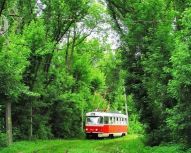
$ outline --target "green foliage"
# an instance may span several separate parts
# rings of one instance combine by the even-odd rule
[[[55,101],[55,102],[52,107],[54,107],[51,109],[53,109],[51,117],[52,127],[52,131],[55,137],[60,138],[79,137],[81,133],[81,126],[80,128],[81,123],[81,119],[80,117],[81,113],[80,109],[76,103],[79,103],[79,97],[75,97],[79,95],[70,95],[70,99],[68,93],[65,98],[65,96],[60,100]]]
[[[164,141],[177,141],[189,143],[190,141],[190,102],[190,76],[190,27],[190,14],[189,1],[182,2],[180,1],[148,0],[144,1],[128,1],[128,2],[112,0],[107,2],[108,9],[115,23],[115,28],[121,36],[122,44],[121,43],[122,53],[122,66],[127,73],[125,81],[127,95],[133,95],[133,99],[135,106],[139,112],[141,122],[143,122],[146,128],[145,130],[148,137],[148,141],[150,145],[157,145]]]
[[[138,115],[132,114],[131,116],[130,114],[129,122],[129,126],[128,133],[131,134],[144,134],[145,132],[144,128],[145,130],[145,128],[141,122],[139,120]]]
[[[4,133],[0,132],[0,148],[3,147],[7,147],[7,135]]]
[[[38,56],[46,55],[47,54],[51,52],[54,46],[53,40],[52,42],[50,38],[47,38],[46,34],[45,27],[43,20],[39,20],[35,21],[33,19],[30,24],[25,26],[23,31],[23,35],[26,42],[26,44],[31,51],[32,54]]]
[[[0,75],[0,80],[1,78],[0,85],[0,93],[4,95],[7,95],[11,97],[18,97],[18,95],[26,90],[26,88],[22,82],[22,75],[26,68],[28,64],[27,58],[28,58],[30,52],[27,47],[24,46],[25,42],[25,41],[21,35],[17,35],[13,33],[10,33],[10,36],[8,40],[4,42],[2,49],[2,50],[0,53],[0,68],[1,66]]]
[[[140,122],[139,114],[138,114],[136,109],[134,100],[132,95],[128,95],[130,96],[127,96],[128,112],[129,118],[129,122],[128,127],[129,125],[128,133],[131,134],[141,134],[141,135],[145,133],[145,129],[144,125]]]
[[[190,145],[191,133],[190,134],[191,125],[189,121],[190,119],[190,111],[191,107],[190,102],[189,102],[191,98],[189,92],[190,94],[190,88],[191,82],[189,78],[190,73],[191,75],[190,62],[190,56],[191,58],[190,51],[190,41],[186,41],[190,39],[190,31],[188,30],[190,27],[189,21],[190,17],[191,14],[190,9],[186,9],[183,13],[182,24],[182,30],[178,32],[175,41],[175,45],[177,47],[173,50],[171,59],[172,67],[170,70],[171,73],[173,78],[169,81],[168,90],[172,97],[177,101],[173,108],[174,109],[168,110],[169,114],[168,121],[167,119],[167,124],[172,131],[172,136],[173,134],[174,139],[178,139]],[[180,135],[176,135],[176,133],[180,133]]]
[[[35,130],[35,137],[34,135],[33,139],[44,139],[44,140],[53,138],[53,135],[50,127],[49,126],[49,125],[41,123],[41,125],[40,123],[38,127],[36,132]]]

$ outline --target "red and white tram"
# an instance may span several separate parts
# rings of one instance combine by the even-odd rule
[[[128,128],[128,120],[127,115],[121,114],[121,113],[103,112],[90,112],[86,114],[86,120],[85,131],[87,138],[96,138],[107,137],[124,136],[127,134]]]

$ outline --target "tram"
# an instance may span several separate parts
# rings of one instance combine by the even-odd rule
[[[121,113],[109,112],[89,112],[87,113],[86,114],[86,121],[85,130],[86,136],[88,139],[91,138],[99,138],[108,137],[112,138],[118,136],[123,136],[127,135],[128,129],[128,116]]]

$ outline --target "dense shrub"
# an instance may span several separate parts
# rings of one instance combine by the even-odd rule
[[[131,115],[130,118],[129,124],[129,128],[128,133],[131,134],[144,134],[144,128],[145,128],[143,124],[142,124],[137,120],[139,120],[137,115]]]
[[[65,101],[59,100],[60,101],[56,101],[53,107],[53,112],[51,118],[52,128],[52,132],[55,137],[59,138],[63,138],[78,137],[82,134],[81,129],[81,116],[79,108],[77,108],[74,102],[69,101]]]
[[[0,147],[6,147],[7,145],[7,135],[4,133],[0,132]]]

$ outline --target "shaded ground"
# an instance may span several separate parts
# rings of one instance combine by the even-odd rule
[[[154,148],[149,147],[145,147],[142,141],[143,140],[141,136],[135,135],[128,135],[128,136],[120,138],[111,139],[97,140],[83,140],[85,139],[79,140],[47,140],[39,141],[41,140],[29,142],[26,141],[14,143],[13,145],[7,148],[1,149],[0,148],[0,153],[183,153],[183,151],[180,151],[180,147],[176,145],[167,146],[153,147]]]

